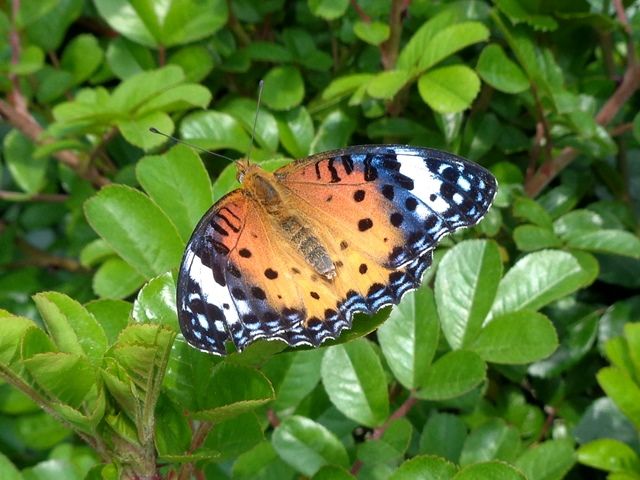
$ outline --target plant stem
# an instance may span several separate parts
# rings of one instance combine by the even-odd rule
[[[398,419],[406,416],[416,403],[418,399],[414,395],[415,391],[411,391],[410,395],[405,400],[391,416],[387,420],[383,425],[374,429],[370,436],[370,440],[379,440],[394,421]],[[350,471],[354,476],[358,474],[363,465],[362,461],[356,459]]]

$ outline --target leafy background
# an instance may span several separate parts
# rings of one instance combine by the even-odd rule
[[[2,147],[0,190],[0,477],[4,479],[219,478],[250,479],[479,479],[640,478],[640,239],[640,117],[638,113],[640,8],[637,2],[614,0],[383,1],[379,0],[176,0],[156,3],[139,0],[6,0],[0,12],[0,104]],[[494,207],[480,225],[443,242],[422,287],[394,308],[356,320],[354,328],[328,348],[291,350],[276,342],[261,342],[221,360],[189,348],[178,333],[175,305],[175,274],[190,231],[211,203],[236,185],[233,164],[149,133],[150,126],[236,159],[249,153],[257,87],[262,78],[265,86],[251,157],[270,170],[307,154],[352,144],[400,142],[454,151],[493,170],[501,185]]]

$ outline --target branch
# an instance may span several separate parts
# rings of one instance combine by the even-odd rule
[[[26,105],[24,98],[18,90],[13,90],[11,95],[12,99],[12,104],[0,99],[0,114],[14,127],[35,143],[41,145],[45,145],[52,142],[51,140],[41,140],[43,129],[29,112],[21,105]],[[89,181],[96,186],[103,186],[110,183],[109,179],[103,176],[93,167],[86,168],[78,156],[73,152],[69,150],[61,150],[52,155],[60,162],[68,166],[80,176]]]
[[[536,85],[532,82],[531,90],[534,100],[535,109],[537,118],[536,129],[536,133],[533,145],[531,149],[529,164],[526,174],[527,179],[534,175],[536,166],[542,151],[545,164],[552,158],[552,143],[549,123],[545,115],[542,103]]]
[[[358,0],[351,0],[350,3],[353,8],[362,21],[366,23],[370,23],[371,19],[369,15],[361,8],[357,1]]]
[[[379,440],[394,421],[401,418],[405,417],[414,406],[418,399],[414,395],[415,392],[412,391],[405,401],[398,408],[387,420],[383,425],[374,429],[370,437],[370,440]],[[350,472],[355,476],[359,472],[363,465],[362,461],[356,460],[353,465]]]
[[[640,87],[640,65],[637,61],[635,54],[635,48],[631,40],[632,36],[631,28],[626,16],[621,0],[613,0],[619,20],[628,36],[627,66],[621,83],[613,94],[605,103],[595,117],[596,122],[603,126],[608,125],[614,118],[629,99]],[[573,147],[566,147],[559,154],[543,164],[534,174],[527,178],[525,185],[525,192],[531,197],[535,197],[565,168],[581,153]]]
[[[392,70],[395,66],[398,56],[403,24],[402,21],[403,14],[407,10],[411,0],[392,0],[389,22],[390,30],[390,35],[388,39],[380,45],[381,61],[385,70]]]
[[[214,425],[212,422],[206,421],[200,421],[193,434],[190,446],[187,454],[192,454],[201,447]],[[182,465],[178,473],[178,480],[188,480],[193,474],[198,478],[198,474],[195,470],[193,462],[187,462]]]
[[[30,194],[22,192],[17,192],[0,190],[0,200],[3,200],[17,202],[25,202],[29,201],[46,202],[57,203],[66,201],[68,199],[68,195],[51,193]]]
[[[86,272],[90,271],[81,264],[77,260],[70,258],[55,256],[43,250],[38,249],[22,239],[18,238],[14,241],[19,249],[26,255],[27,259],[9,263],[7,266],[12,268],[16,267],[33,266],[44,268],[57,268],[72,272]]]
[[[19,77],[14,73],[10,73],[9,77],[13,88],[7,97],[9,102],[0,99],[0,114],[12,125],[37,144],[46,144],[51,141],[41,141],[42,128],[28,110],[27,101],[20,90]],[[97,186],[102,186],[111,182],[105,177],[101,176],[95,168],[86,168],[78,157],[70,150],[55,152],[54,157],[74,170],[82,177],[90,181]],[[21,51],[20,40],[16,22],[17,13],[20,8],[20,0],[12,0],[12,23],[9,36],[11,51],[11,62],[13,66],[19,63]]]

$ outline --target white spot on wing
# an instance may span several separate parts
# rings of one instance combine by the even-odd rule
[[[429,199],[426,200],[426,203],[434,210],[439,213],[444,213],[448,210],[450,205],[440,196],[438,194],[435,199],[433,201]]]
[[[205,330],[209,328],[209,324],[204,314],[198,314],[197,316],[200,326]]]
[[[411,192],[422,201],[430,206],[434,207],[431,203],[430,198],[431,194],[439,194],[442,183],[442,181],[433,175],[426,165],[423,158],[415,155],[403,154],[398,154],[397,158],[400,163],[400,173],[414,180],[414,187]],[[435,208],[438,212],[446,210],[447,207],[442,210]],[[440,204],[439,208],[443,208]]]
[[[193,251],[189,250],[187,254],[186,262],[192,262],[189,271],[190,278],[199,285],[205,298],[203,300],[210,304],[218,306],[222,311],[222,306],[225,302],[230,305],[234,305],[228,287],[219,285],[214,279],[212,270],[203,264],[201,260]],[[240,320],[237,313],[234,308],[228,310],[224,310],[225,318],[227,325],[231,325],[236,323]]]
[[[470,182],[463,176],[460,176],[457,183],[459,187],[463,190],[467,192],[470,190],[471,186]]]

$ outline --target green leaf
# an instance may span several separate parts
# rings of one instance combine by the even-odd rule
[[[137,112],[140,108],[145,106],[149,102],[153,102],[156,97],[173,88],[184,83],[184,74],[180,68],[176,66],[171,65],[159,69],[148,71],[144,71],[128,78],[119,84],[114,90],[111,96],[110,105],[115,111],[131,113]]]
[[[214,61],[208,50],[202,45],[195,44],[184,47],[177,50],[169,56],[168,63],[180,66],[184,72],[187,81],[198,83],[204,80],[214,67]]]
[[[511,94],[516,94],[528,90],[530,87],[529,80],[517,64],[508,58],[501,46],[497,44],[490,44],[484,48],[478,60],[477,71],[481,78],[490,85],[500,91]]]
[[[143,157],[137,164],[136,169],[137,179],[149,195],[171,220],[176,227],[182,239],[186,243],[190,237],[194,227],[207,210],[211,207],[213,197],[210,179],[200,157],[190,148],[179,145],[170,150],[164,155]]]
[[[444,400],[458,397],[472,390],[486,379],[486,363],[475,353],[470,351],[458,350],[447,353],[434,362],[427,374],[425,386],[418,391],[419,398],[431,400]]]
[[[547,228],[534,225],[519,225],[514,229],[513,234],[514,240],[519,250],[527,252],[558,247],[562,246],[562,241],[553,232]]]
[[[25,365],[39,387],[58,400],[75,408],[81,407],[90,390],[97,384],[97,369],[91,366],[86,357],[76,354],[57,352],[37,353],[24,361]]]
[[[332,403],[346,416],[360,423],[371,427],[382,424],[389,414],[389,402],[386,386],[387,382],[378,357],[369,342],[364,339],[358,339],[346,344],[337,345],[326,349],[322,362],[321,372],[323,384]]]
[[[502,265],[498,248],[494,242],[478,240],[470,240],[458,244],[446,253],[441,261],[435,284],[435,294],[443,332],[451,348],[459,349],[473,342],[477,336],[494,300],[502,272]]]
[[[520,452],[522,448],[518,430],[514,427],[509,425],[500,418],[494,418],[489,420],[471,432],[466,439],[460,457],[460,464],[464,466],[491,460],[499,460],[512,462]]]
[[[176,301],[175,297],[176,287],[172,274],[168,272],[151,280],[140,290],[136,299],[133,305],[132,315],[132,319],[139,323],[153,323],[166,325],[177,331],[178,327],[178,321],[176,313]]]
[[[457,473],[453,478],[456,480],[530,480],[513,467],[505,463],[494,461],[492,462],[479,463],[464,468]]]
[[[80,261],[83,266],[90,267],[95,265],[109,257],[114,255],[115,251],[102,239],[99,238],[85,245],[80,254]]]
[[[640,239],[635,235],[629,232],[621,230],[604,229],[597,231],[580,231],[572,230],[565,238],[568,247],[600,253],[606,253],[640,259]]]
[[[556,351],[549,358],[535,363],[528,368],[528,373],[536,377],[551,378],[556,376],[568,369],[580,361],[591,349],[598,335],[598,324],[600,320],[600,314],[597,310],[589,313],[568,325],[561,336],[561,343]]]
[[[408,389],[424,386],[426,381],[426,375],[438,345],[439,332],[438,317],[432,292],[428,287],[423,287],[418,290],[405,295],[401,303],[393,308],[386,322],[382,324],[377,333],[379,342],[389,367],[399,382]]]
[[[121,331],[125,328],[128,323],[132,308],[131,304],[127,302],[119,300],[103,299],[94,300],[86,304],[85,308],[94,316],[105,332],[108,341],[108,345],[112,345],[116,340]]]
[[[261,426],[255,414],[249,411],[230,420],[217,423],[207,437],[204,444],[204,449],[220,453],[216,457],[216,461],[220,461],[226,459],[233,459],[242,453],[250,449],[262,441],[264,437]]]
[[[106,55],[107,64],[111,71],[119,78],[124,80],[146,70],[151,70],[157,67],[154,56],[150,50],[121,36],[119,36],[111,40],[107,48]]]
[[[422,75],[418,81],[418,90],[424,102],[437,112],[442,113],[453,113],[460,112],[470,107],[480,89],[480,82],[475,72],[466,66],[462,65],[451,65],[432,70]]]
[[[322,152],[346,146],[350,137],[354,130],[356,125],[355,121],[349,116],[341,110],[335,110],[325,117],[318,129],[315,137],[310,146],[310,153],[315,153]]]
[[[458,468],[452,463],[439,457],[426,455],[417,456],[404,462],[389,478],[389,480],[449,480],[453,478]]]
[[[293,60],[292,53],[287,48],[280,44],[266,41],[252,41],[246,48],[248,54],[253,60],[277,63],[287,63]]]
[[[514,464],[519,470],[525,474],[527,479],[534,480],[562,480],[575,464],[575,455],[572,443],[569,439],[563,440],[550,440],[536,446],[528,449],[518,458]]]
[[[635,451],[628,445],[618,440],[607,438],[602,438],[591,442],[581,446],[577,452],[577,456],[580,463],[602,470],[610,472],[626,472],[636,476],[640,475],[640,459]]]
[[[265,105],[275,110],[290,110],[300,104],[304,98],[305,92],[304,82],[299,70],[292,66],[278,66],[271,69],[264,77],[264,87],[262,99]]]
[[[92,284],[94,292],[101,298],[120,299],[126,298],[137,291],[145,283],[145,277],[140,274],[133,266],[118,257],[113,257],[106,260],[98,269],[94,275]]]
[[[466,22],[456,23],[447,12],[443,13],[434,17],[417,30],[400,53],[397,63],[396,68],[410,70],[415,68],[418,73],[423,72],[440,61],[458,51],[474,43],[488,39],[489,31],[484,25],[478,22]]]
[[[76,467],[69,461],[61,459],[51,459],[43,461],[23,470],[23,478],[30,480],[51,480],[61,478],[72,480],[81,480],[81,477],[76,472]]]
[[[640,259],[640,238],[626,231],[607,228],[604,219],[594,211],[577,209],[570,212],[557,219],[554,223],[553,227],[556,234],[566,241],[568,246],[580,249],[602,253],[607,253]]]
[[[467,433],[467,428],[464,423],[459,417],[452,414],[444,413],[434,413],[429,418],[420,437],[419,452],[443,457],[452,462],[457,463],[459,459]]]
[[[137,428],[150,435],[153,427],[153,415],[165,372],[171,347],[176,334],[170,329],[164,326],[150,324],[138,325],[133,324],[126,327],[120,334],[115,344],[109,351],[105,358],[107,367],[102,370],[104,380],[110,392],[118,402],[128,416],[135,421]]]
[[[212,96],[209,90],[201,85],[189,84],[180,84],[164,90],[148,100],[137,109],[137,115],[142,116],[161,110],[165,113],[189,109],[195,107],[202,108],[206,108],[210,101]]]
[[[381,99],[390,99],[394,97],[398,91],[404,87],[409,82],[410,78],[409,73],[403,70],[390,70],[379,73],[370,80],[367,86],[367,92],[371,97]]]
[[[524,309],[536,310],[549,303],[565,296],[581,288],[587,279],[587,273],[574,256],[566,252],[554,250],[545,250],[529,254],[519,260],[506,274],[500,283],[495,301],[491,313],[495,316]]]
[[[80,84],[89,78],[101,64],[103,60],[104,54],[96,38],[91,35],[85,34],[76,36],[66,47],[61,58],[60,64],[63,69],[72,73],[73,81],[76,85]]]
[[[524,364],[543,359],[552,354],[558,346],[558,339],[553,325],[544,315],[529,311],[519,311],[510,313],[494,318],[483,328],[475,341],[470,348],[477,353],[487,362],[503,364]]]
[[[382,468],[387,465],[397,466],[403,459],[411,440],[413,428],[410,422],[403,417],[390,423],[381,438],[369,440],[358,445],[357,458],[370,469],[375,470]]]
[[[323,466],[332,464],[346,467],[350,466],[346,450],[340,441],[328,430],[323,426],[306,417],[292,416],[283,420],[281,424],[274,430],[272,440],[273,447],[279,454],[282,459],[298,471],[307,476],[312,476]]]
[[[258,111],[259,107],[255,101],[242,98],[236,98],[226,103],[222,108],[223,112],[232,115],[243,124],[246,131],[254,133],[254,137],[256,142],[266,149],[272,152],[276,151],[278,147],[278,126],[274,115],[263,107]],[[254,126],[254,120],[256,121],[255,128],[255,132],[253,132]]]
[[[6,480],[22,480],[23,478],[20,472],[14,465],[9,458],[2,453],[0,453],[0,477]]]
[[[468,46],[482,41],[486,41],[489,37],[489,30],[482,23],[476,22],[462,22],[457,24],[451,25],[437,32],[429,42],[426,47],[421,58],[419,60],[417,66],[419,72],[425,71],[447,57]]]
[[[34,74],[44,66],[44,51],[35,45],[30,45],[21,49],[20,55],[18,63],[10,64],[9,69],[10,72],[16,75],[25,75]]]
[[[326,20],[333,20],[342,16],[345,12],[349,4],[349,0],[308,0],[309,8],[313,14]]]
[[[549,229],[553,228],[553,220],[547,211],[540,205],[541,204],[530,198],[524,197],[518,197],[513,204],[513,213],[516,217],[524,219],[541,227]]]
[[[266,363],[262,370],[270,380],[276,392],[276,398],[273,407],[276,411],[281,411],[296,407],[316,386],[320,380],[320,369],[323,350],[310,350],[287,353],[275,356]]]
[[[249,368],[230,364],[223,363],[216,366],[207,382],[198,381],[194,386],[192,414],[195,418],[208,420],[214,422],[222,421],[252,410],[274,399],[273,388],[264,375],[257,371]]]
[[[606,367],[597,372],[597,381],[605,392],[628,418],[633,422],[636,428],[640,428],[640,387],[636,381],[620,368],[614,367]]]
[[[359,20],[354,23],[353,30],[356,36],[365,42],[375,46],[379,45],[388,39],[390,34],[390,28],[387,24],[377,21],[373,21],[367,22]]]
[[[525,22],[535,30],[548,31],[552,31],[558,29],[558,24],[552,16],[537,13],[537,12],[528,10],[527,7],[531,7],[535,8],[538,4],[534,3],[523,2],[518,0],[497,0],[496,3],[499,9],[511,20],[513,24],[517,24],[521,22]]]
[[[189,43],[212,35],[226,23],[228,15],[227,4],[224,0],[185,0],[168,4],[162,9],[152,3],[139,1],[131,2],[124,0],[96,0],[95,5],[101,17],[105,19],[112,28],[131,40],[149,47],[172,46]]]
[[[0,309],[0,329],[3,333],[0,337],[0,365],[10,365],[17,357],[19,353],[19,349],[22,338],[26,331],[31,328],[35,328],[35,323],[31,320],[21,317],[12,315],[4,310]]]
[[[182,255],[183,243],[174,226],[158,206],[147,197],[138,191],[122,185],[112,185],[104,188],[84,204],[85,214],[90,225],[122,258],[146,278],[150,278],[177,266]]]
[[[281,142],[285,149],[295,158],[302,158],[306,156],[310,153],[311,145],[315,135],[313,122],[306,108],[301,106],[280,114],[276,116],[279,132]]]
[[[232,473],[234,480],[275,480],[279,479],[288,480],[293,480],[295,472],[280,458],[270,442],[265,441],[260,443],[246,453],[241,454],[233,464]]]
[[[469,122],[465,130],[465,143],[467,143],[466,139],[470,137],[468,151],[465,157],[473,161],[477,161],[489,152],[493,148],[497,141],[499,136],[503,133],[503,126],[494,114],[488,113],[480,119]]]
[[[50,335],[58,348],[63,352],[80,355],[85,355],[96,365],[100,363],[107,346],[107,339],[104,331],[95,318],[81,305],[76,301],[61,293],[55,292],[38,293],[33,297]]]
[[[146,151],[163,144],[167,140],[162,136],[151,132],[150,128],[156,128],[160,131],[165,132],[173,132],[174,126],[172,119],[167,113],[157,111],[149,113],[135,118],[127,119],[118,121],[116,125],[123,136],[128,142]]]
[[[344,468],[333,465],[324,465],[312,478],[312,480],[352,480],[356,478],[348,471]]]
[[[54,8],[56,2],[53,0],[32,0],[28,0],[19,4],[19,10],[15,12],[15,16],[16,26],[23,28],[36,21],[47,14]]]
[[[33,154],[35,147],[32,141],[31,141],[16,129],[12,129],[4,138],[3,144],[4,158],[8,169],[17,185],[24,191],[30,194],[36,193],[42,189],[45,183],[45,179],[48,162],[48,158],[35,158]]]
[[[327,100],[338,98],[349,95],[358,89],[367,85],[372,78],[376,77],[372,74],[366,73],[360,73],[358,74],[347,75],[335,79],[326,87],[322,93],[322,99]]]
[[[38,100],[43,103],[52,103],[73,87],[73,78],[72,74],[66,71],[55,69],[49,66],[45,66],[35,74],[38,84],[36,96]],[[44,145],[40,145],[34,152],[34,156],[38,158],[55,152],[55,144],[49,143]],[[80,144],[75,146],[85,147]]]
[[[62,0],[41,2],[37,0],[32,3],[41,7],[46,6],[47,13],[30,22],[27,28],[27,35],[30,41],[35,43],[42,48],[54,51],[58,49],[64,38],[68,28],[82,13],[84,1],[80,0]]]
[[[638,112],[633,119],[632,128],[633,135],[636,140],[636,141],[640,142],[640,112]]]
[[[170,401],[164,396],[160,396],[159,400],[155,413],[156,420],[155,425],[155,442],[159,458],[168,460],[167,457],[175,455],[180,455],[189,450],[192,433],[188,420],[184,415],[179,406]]]
[[[245,131],[239,121],[232,116],[224,113],[213,111],[202,111],[188,114],[182,121],[180,127],[180,133],[183,138],[191,143],[202,148],[213,150],[226,148],[230,148],[240,152],[244,152],[248,151],[251,142],[250,138]]]

